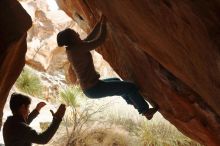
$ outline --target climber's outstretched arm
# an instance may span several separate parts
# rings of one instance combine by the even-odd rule
[[[102,17],[95,27],[94,28],[93,30],[88,37],[84,40],[83,39],[83,43],[76,47],[80,47],[77,49],[88,51],[92,50],[98,47],[99,46],[105,41],[107,32],[106,27],[106,20],[104,16],[102,16]]]

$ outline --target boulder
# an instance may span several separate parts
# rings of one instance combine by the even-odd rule
[[[2,123],[3,109],[9,92],[14,83],[22,70],[25,63],[25,56],[27,48],[26,40],[27,34],[27,30],[31,27],[32,23],[31,18],[28,14],[23,8],[17,0],[1,0],[0,3],[0,38],[0,96],[0,126]]]
[[[201,0],[189,1],[174,1],[168,0],[148,1],[144,0],[132,1],[108,0],[89,0],[85,1],[77,0],[57,0],[58,5],[62,9],[88,33],[98,20],[102,12],[108,18],[108,40],[97,50],[103,57],[123,79],[135,82],[140,88],[142,93],[152,105],[158,105],[160,113],[186,135],[206,145],[212,146],[216,146],[220,144],[220,81],[220,54],[219,50],[220,38],[220,2],[216,0],[210,1]]]

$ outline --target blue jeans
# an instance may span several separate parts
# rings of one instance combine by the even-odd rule
[[[108,96],[122,96],[125,100],[127,103],[132,105],[137,109],[140,114],[144,113],[149,109],[149,105],[148,104],[140,94],[138,91],[138,89],[135,84],[126,81],[122,81],[118,78],[110,78],[102,80],[101,80],[94,86],[89,89],[83,91],[86,96],[90,98],[100,98]]]

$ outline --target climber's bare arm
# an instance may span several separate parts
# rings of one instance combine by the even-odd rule
[[[82,43],[79,44],[78,49],[86,51],[90,51],[98,47],[99,46],[105,41],[107,32],[106,27],[106,22],[105,18],[102,18],[100,21],[88,37],[87,37],[88,39],[83,40]],[[97,31],[99,32],[96,32]]]
[[[104,18],[104,16],[101,16],[100,20],[99,21],[94,27],[90,33],[83,41],[90,41],[97,37],[98,33],[100,32],[101,24]]]

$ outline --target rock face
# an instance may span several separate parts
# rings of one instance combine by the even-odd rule
[[[51,12],[50,14],[49,12],[47,2],[39,0],[41,1],[34,1],[22,2],[22,4],[30,15],[31,15],[33,21],[33,25],[32,26],[28,32],[27,44],[28,48],[26,56],[26,63],[36,69],[40,71],[42,71],[47,72],[52,74],[56,74],[56,72],[62,70],[59,68],[63,68],[67,62],[66,56],[64,48],[57,48],[56,39],[56,35],[60,28],[61,27],[65,25],[70,25],[72,24],[72,20],[68,17],[67,19],[67,17],[63,11],[56,11],[56,13]],[[49,18],[54,17],[56,22],[55,23],[59,23],[60,26],[55,25],[54,26],[54,22]],[[64,18],[61,20],[59,19]],[[47,12],[49,13],[44,13]]]
[[[31,18],[19,3],[15,0],[4,0],[0,1],[0,35],[0,99],[0,117],[1,119],[3,114],[2,112],[9,92],[12,86],[16,80],[20,73],[23,68],[25,61],[25,54],[27,49],[26,38],[27,34],[27,30],[31,27],[32,23]],[[3,121],[1,120],[0,120],[1,123]]]
[[[220,42],[220,2],[216,0],[210,1],[201,0],[189,1],[190,0],[182,1],[160,0],[155,1],[145,0],[131,1],[109,0],[88,0],[84,1],[80,0],[57,0],[60,7],[81,26],[87,33],[97,21],[101,12],[108,18],[108,39],[102,47],[98,50],[120,76],[124,79],[132,80],[138,85],[148,101],[153,104],[159,105],[161,114],[181,131],[190,137],[204,144],[211,146],[215,146],[220,145],[220,70],[220,50],[219,46]]]
[[[83,28],[88,33],[99,17],[101,12],[108,18],[108,40],[97,50],[122,78],[126,80],[133,80],[140,88],[141,92],[152,105],[158,105],[160,108],[160,113],[181,131],[190,137],[208,146],[220,146],[220,57],[220,2],[217,0],[208,1],[204,0],[196,0],[192,1],[188,0],[181,1],[161,0],[154,1],[146,0],[131,1],[109,0],[57,0],[59,6]],[[0,61],[0,103],[0,117],[2,116],[2,112],[8,92],[19,74],[24,64],[24,56],[26,52],[26,32],[31,25],[31,19],[16,0],[2,0],[0,3]]]

